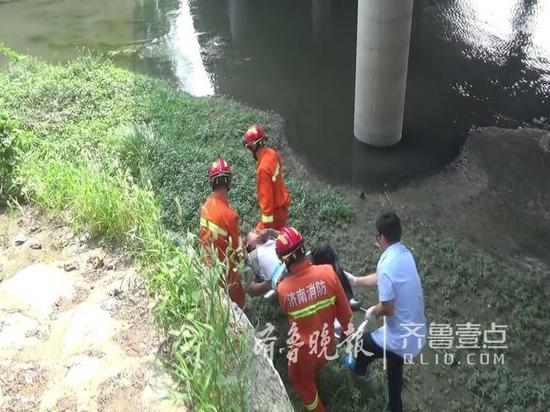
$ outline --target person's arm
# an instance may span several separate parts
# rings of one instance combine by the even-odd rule
[[[274,221],[273,210],[273,190],[271,176],[268,171],[264,169],[259,169],[257,176],[257,190],[258,200],[261,211],[261,215],[260,222],[258,226],[259,228],[263,229],[272,227]]]
[[[344,271],[346,276],[350,282],[351,286],[358,287],[373,287],[377,285],[377,279],[378,281],[377,273],[373,273],[365,276],[357,277],[348,272]]]
[[[236,212],[235,212],[230,215],[228,221],[228,225],[230,240],[229,249],[230,257],[233,262],[237,262],[244,257],[244,249],[243,245],[242,240],[239,233],[239,218]]]
[[[393,284],[388,274],[384,273],[380,273],[380,276],[378,276],[378,284],[379,300],[378,304],[370,307],[367,311],[365,316],[367,319],[371,319],[375,317],[384,316],[389,316],[393,315],[394,309],[394,305],[395,293],[394,289]]]
[[[255,297],[263,295],[268,292],[271,288],[271,282],[269,281],[261,281],[263,282],[252,281],[248,286],[247,292],[250,296]]]
[[[395,301],[392,300],[384,302],[379,302],[378,304],[374,306],[373,313],[376,317],[385,316],[391,316],[393,315],[394,307],[394,302]]]

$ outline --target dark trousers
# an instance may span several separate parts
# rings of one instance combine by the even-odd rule
[[[389,392],[389,410],[392,412],[402,412],[402,405],[401,394],[403,383],[403,367],[404,361],[400,356],[390,351],[386,350],[388,388]],[[361,351],[359,351],[356,362],[355,373],[362,375],[366,374],[368,365],[374,360],[383,358],[383,349],[376,344],[372,338],[371,333],[364,333],[362,340],[362,349],[373,354],[372,356],[368,356]]]

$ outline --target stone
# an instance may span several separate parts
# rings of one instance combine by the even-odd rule
[[[77,265],[73,263],[65,263],[63,267],[65,271],[66,272],[70,272],[78,269]]]
[[[78,386],[83,383],[87,383],[100,374],[102,368],[101,359],[91,357],[77,356],[71,360],[71,364],[65,376],[65,382],[72,386]]]
[[[247,399],[248,406],[247,410],[254,411],[261,411],[265,410],[265,405],[273,406],[271,410],[281,411],[293,411],[294,409],[284,385],[279,374],[275,368],[272,361],[265,351],[259,350],[253,350],[246,361],[250,368],[251,376],[255,376],[255,387],[258,389],[253,393],[248,394]],[[243,332],[249,348],[258,348],[258,343],[254,328],[242,310],[232,303],[233,315],[230,321],[237,329]]]
[[[115,286],[116,287],[109,287],[108,291],[108,295],[112,297],[117,297],[121,295],[122,293],[123,292],[119,288]]]
[[[169,388],[176,386],[172,380],[162,369],[159,363],[148,362],[143,364],[142,369],[144,372],[144,380],[145,386],[142,393],[141,398],[144,405],[155,405],[155,410],[164,411],[178,411],[183,410],[176,405],[171,400]]]
[[[0,329],[0,349],[20,349],[26,346],[35,345],[41,342],[33,336],[35,331],[39,329],[40,325],[37,321],[26,315],[18,312],[3,314],[2,325]]]
[[[42,245],[38,242],[34,241],[36,242],[32,242],[29,247],[32,249],[37,250],[38,250],[42,249]]]
[[[28,306],[35,310],[42,316],[47,316],[51,314],[55,303],[62,298],[71,298],[75,291],[72,280],[61,271],[55,267],[43,264],[34,264],[23,269],[10,278],[0,284],[0,301],[14,299],[18,299]]]
[[[15,246],[20,246],[24,244],[27,240],[27,237],[22,233],[20,233],[16,235],[14,241]]]
[[[111,317],[108,312],[94,305],[83,303],[70,313],[64,312],[59,317],[60,324],[65,324],[62,347],[63,352],[68,353],[79,353],[93,347],[100,347],[112,338],[112,334],[116,327],[116,322]]]
[[[103,258],[99,256],[92,256],[88,259],[88,263],[92,265],[93,269],[96,270],[103,268],[105,264]]]
[[[114,297],[112,297],[107,300],[101,305],[101,308],[109,312],[114,312],[120,309],[121,303],[122,302]]]
[[[108,295],[116,297],[122,294],[131,296],[137,289],[139,284],[143,281],[139,276],[134,270],[130,270],[126,272],[120,278],[110,283],[107,287]]]

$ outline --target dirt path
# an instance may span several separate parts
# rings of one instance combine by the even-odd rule
[[[179,410],[166,398],[169,379],[161,370],[157,358],[161,337],[154,328],[148,300],[142,280],[121,255],[114,254],[94,245],[86,236],[75,236],[67,225],[49,221],[32,209],[23,208],[15,214],[0,213],[0,411],[66,411],[81,410],[118,411],[123,410],[140,411]]]

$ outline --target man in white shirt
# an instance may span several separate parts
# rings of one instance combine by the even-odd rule
[[[286,273],[286,267],[279,259],[276,252],[276,239],[278,235],[278,231],[271,229],[265,229],[261,231],[253,231],[248,234],[246,247],[248,252],[246,260],[247,264],[245,271],[246,285],[247,293],[251,296],[261,296],[268,292],[271,288],[275,289],[275,283],[283,277]],[[313,250],[309,255],[314,264],[330,264],[336,272],[351,306],[352,310],[358,310],[361,303],[353,299],[353,292],[349,281],[340,265],[338,257],[333,248],[328,244],[323,244]]]
[[[266,229],[262,231],[253,231],[248,234],[247,239],[247,250],[248,252],[246,260],[247,266],[245,275],[247,284],[246,288],[249,295],[254,297],[263,295],[272,289],[271,279],[276,268],[282,266],[275,249],[278,232],[272,229]]]
[[[383,251],[378,263],[376,273],[358,278],[346,273],[352,286],[372,286],[377,285],[379,294],[379,303],[369,308],[366,313],[366,320],[382,316],[386,316],[386,326],[382,326],[371,333],[365,333],[362,338],[362,348],[357,355],[356,363],[351,366],[355,373],[366,375],[367,367],[376,358],[386,358],[389,393],[389,409],[393,412],[402,410],[401,392],[403,383],[403,368],[404,358],[410,359],[418,355],[426,344],[426,323],[424,315],[424,301],[422,287],[413,256],[401,242],[401,226],[399,218],[393,211],[381,214],[376,223],[378,241]]]

